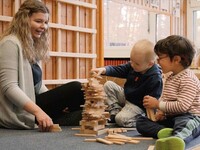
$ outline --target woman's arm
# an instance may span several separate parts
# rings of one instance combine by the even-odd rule
[[[52,119],[44,112],[41,108],[31,101],[27,101],[29,102],[25,103],[24,107],[24,111],[25,110],[30,113],[34,115],[35,116],[37,121],[38,121],[39,127],[41,131],[49,131],[51,126],[53,125]]]

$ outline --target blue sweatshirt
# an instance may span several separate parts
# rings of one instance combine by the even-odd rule
[[[155,64],[148,70],[143,74],[134,71],[134,70],[131,66],[130,62],[126,63],[128,64],[124,64],[117,66],[106,66],[106,74],[104,75],[121,78],[125,78],[126,80],[125,84],[124,85],[124,92],[126,99],[127,100],[132,103],[138,106],[142,109],[145,110],[145,109],[143,106],[143,97],[147,95],[153,96],[154,97],[158,99],[161,96],[163,84],[162,81],[162,74],[157,64]]]

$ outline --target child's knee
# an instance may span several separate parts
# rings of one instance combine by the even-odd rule
[[[124,122],[124,120],[123,116],[119,113],[115,116],[115,122],[118,124],[116,125],[123,126]]]
[[[104,83],[104,90],[111,89],[109,88],[113,86],[112,85],[115,83],[111,81],[108,81]]]
[[[121,113],[118,113],[115,117],[115,121],[118,126],[127,127],[135,127],[135,120],[130,118],[131,117],[128,117],[125,115]]]

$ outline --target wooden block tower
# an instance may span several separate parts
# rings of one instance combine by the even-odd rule
[[[80,122],[80,133],[83,134],[94,134],[99,135],[99,131],[100,133],[105,127],[107,120],[109,117],[109,113],[107,112],[105,112],[106,107],[105,102],[106,96],[104,92],[103,85],[99,83],[98,77],[97,76],[93,76],[93,77],[88,79],[88,83],[86,83],[82,85],[85,95],[85,104],[81,107],[83,107],[82,119]]]

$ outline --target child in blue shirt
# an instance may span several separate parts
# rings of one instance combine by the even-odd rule
[[[159,98],[161,94],[162,90],[162,75],[161,71],[158,66],[155,62],[156,56],[153,50],[154,44],[148,40],[144,39],[136,42],[131,51],[130,58],[130,62],[117,66],[107,66],[100,68],[95,68],[90,71],[95,72],[100,75],[101,74],[114,77],[125,78],[126,80],[124,87],[122,87],[111,81],[107,81],[104,85],[104,89],[107,96],[106,104],[108,105],[108,110],[111,116],[110,121],[111,123],[116,122],[118,126],[129,127],[135,127],[136,119],[137,115],[145,112],[145,109],[143,105],[143,97],[146,95],[150,95]]]

